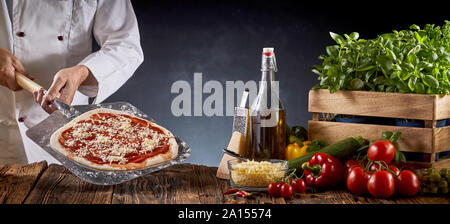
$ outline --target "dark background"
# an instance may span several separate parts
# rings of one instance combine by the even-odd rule
[[[277,58],[278,72],[275,77],[280,81],[280,95],[287,112],[287,123],[292,126],[297,125],[307,126],[307,121],[312,117],[307,108],[309,89],[317,83],[316,75],[311,72],[312,65],[322,63],[317,57],[325,52],[325,47],[334,43],[329,35],[329,31],[341,34],[357,31],[363,39],[374,38],[378,34],[409,28],[412,23],[422,26],[428,23],[442,25],[445,19],[450,19],[448,8],[443,2],[423,1],[398,2],[394,1],[342,1],[307,3],[300,1],[177,1],[169,0],[158,2],[137,0],[132,2],[138,19],[141,36],[141,42],[145,57],[144,62],[129,81],[107,101],[127,101],[135,105],[189,144],[193,152],[187,162],[212,166],[218,166],[222,156],[221,148],[226,147],[231,136],[232,117],[174,117],[171,112],[171,102],[178,94],[170,94],[171,85],[177,80],[187,80],[193,88],[193,72],[203,72],[203,83],[209,80],[217,80],[225,86],[225,81],[241,80],[245,82],[249,80],[260,80],[261,51],[263,47],[274,47]],[[203,100],[210,95],[203,93]]]

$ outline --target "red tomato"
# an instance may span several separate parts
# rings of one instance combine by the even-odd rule
[[[420,182],[417,176],[412,172],[408,170],[403,170],[397,178],[395,184],[396,191],[402,195],[407,196],[412,196],[416,194],[417,194],[420,189]]]
[[[371,175],[366,172],[365,172],[363,168],[359,166],[353,166],[353,167],[348,176],[346,180],[348,190],[354,194],[359,195],[367,193],[367,183]]]
[[[276,182],[269,184],[268,189],[268,194],[272,196],[276,197],[280,196],[280,193],[281,183],[277,183]]]
[[[346,170],[347,169],[353,166],[354,165],[360,165],[359,162],[358,162],[354,160],[351,159],[346,161],[344,167],[345,165]]]
[[[379,170],[381,170],[379,164],[375,163],[374,163],[370,166],[369,171],[371,172],[375,172]]]
[[[304,193],[306,189],[306,185],[303,179],[297,179],[297,180],[292,182],[291,185],[293,188],[294,192],[300,193]]]
[[[372,196],[378,198],[387,198],[391,196],[392,196],[395,191],[395,181],[393,176],[390,172],[382,170],[374,173],[371,176],[367,183],[367,189]]]
[[[290,184],[284,183],[281,186],[280,191],[280,195],[285,198],[288,198],[292,197],[293,190],[292,186],[288,185]]]
[[[360,164],[358,162],[351,159],[349,160],[347,160],[344,165],[345,172],[344,176],[344,180],[346,180],[348,175],[351,170],[351,167],[354,166],[360,166]]]
[[[389,163],[388,168],[396,174],[397,175],[393,177],[397,177],[400,173],[400,170],[394,165]],[[375,163],[370,166],[369,171],[374,172],[378,171],[379,170],[383,170],[379,168],[379,164]]]
[[[395,152],[395,148],[393,144],[387,140],[379,140],[370,145],[368,151],[368,157],[370,160],[379,161],[384,161],[388,164],[390,164],[390,163],[394,157]]]
[[[389,169],[393,171],[396,175],[395,177],[398,177],[400,175],[400,171],[396,166],[391,164],[391,165],[388,166]]]

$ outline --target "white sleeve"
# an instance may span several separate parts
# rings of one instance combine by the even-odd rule
[[[143,61],[144,56],[140,44],[140,38],[137,21],[133,8],[129,0],[99,0],[93,26],[93,33],[96,40],[100,47],[100,50],[89,55],[78,64],[87,66],[98,82],[98,86],[80,86],[79,91],[91,97],[96,96],[95,103],[100,103],[120,88],[133,74],[138,67]]]

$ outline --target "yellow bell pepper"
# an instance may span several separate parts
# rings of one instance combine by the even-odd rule
[[[287,160],[291,160],[302,156],[306,154],[307,154],[307,152],[306,150],[308,146],[307,145],[311,142],[309,141],[304,141],[303,144],[304,144],[303,147],[300,147],[298,143],[295,142],[288,145],[285,150],[285,159]]]

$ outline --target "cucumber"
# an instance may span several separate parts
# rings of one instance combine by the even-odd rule
[[[303,170],[301,169],[302,164],[310,160],[315,154],[320,152],[325,153],[338,159],[343,159],[350,155],[363,146],[365,140],[359,136],[355,138],[348,138],[340,141],[336,143],[325,147],[317,151],[309,153],[301,157],[294,159],[288,161],[288,169],[290,170],[297,169],[297,171]]]

